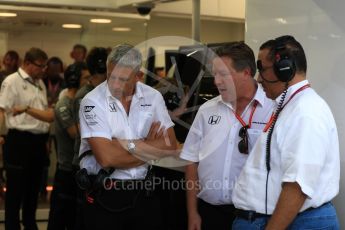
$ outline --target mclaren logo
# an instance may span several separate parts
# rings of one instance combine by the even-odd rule
[[[84,112],[91,112],[92,110],[95,106],[84,106]]]
[[[208,124],[213,125],[219,124],[220,120],[221,120],[221,116],[213,115],[209,117]]]

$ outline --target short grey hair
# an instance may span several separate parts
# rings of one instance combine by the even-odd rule
[[[139,71],[142,64],[142,56],[139,50],[134,47],[134,46],[127,44],[121,44],[116,46],[111,50],[111,51],[107,58],[107,64],[112,63],[110,64],[118,65],[126,67],[129,67],[135,70],[135,71]]]

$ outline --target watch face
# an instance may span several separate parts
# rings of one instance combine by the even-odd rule
[[[135,144],[132,142],[130,142],[128,146],[130,149],[134,149],[135,148]]]
[[[131,154],[132,153],[135,151],[135,147],[136,147],[133,141],[130,141],[128,144],[128,150]]]

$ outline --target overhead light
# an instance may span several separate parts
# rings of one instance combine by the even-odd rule
[[[314,41],[318,40],[318,37],[313,35],[309,35],[308,38],[312,40],[316,40]]]
[[[279,23],[283,24],[287,24],[287,20],[283,18],[276,18],[275,20]]]
[[[18,15],[16,13],[4,12],[0,12],[0,17],[15,17]]]
[[[114,27],[113,26],[112,31],[121,32],[126,32],[131,31],[131,28],[127,27]]]
[[[109,19],[95,18],[93,19],[91,19],[90,22],[95,23],[103,23],[103,24],[107,23],[111,23],[111,20]]]
[[[331,33],[329,36],[332,38],[337,39],[341,38],[341,36],[340,35]]]
[[[82,27],[82,25],[78,24],[63,24],[62,26],[63,28],[74,29],[78,29]]]

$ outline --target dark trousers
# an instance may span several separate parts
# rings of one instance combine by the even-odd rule
[[[67,171],[59,169],[59,165],[57,167],[54,180],[54,185],[53,190],[51,194],[50,211],[49,213],[48,230],[66,230],[74,229],[75,226],[77,201],[77,190],[73,171]]]
[[[46,152],[45,144],[47,139],[47,135],[43,134],[36,135],[29,132],[25,132],[16,130],[9,130],[8,134],[6,138],[4,156],[6,175],[7,179],[5,203],[5,226],[6,230],[20,230],[20,223],[19,212],[22,207],[22,220],[25,230],[38,230],[35,218],[36,214],[38,195],[41,184],[41,181],[44,164],[44,159]]]
[[[198,210],[202,220],[202,227],[201,225],[202,230],[211,230],[215,229],[220,230],[227,230],[232,229],[232,224],[235,218],[236,217],[234,213],[235,209],[233,205],[213,205],[206,202],[201,199],[198,199]]]
[[[161,226],[161,217],[159,200],[157,196],[153,194],[146,196],[146,190],[137,189],[119,190],[111,189],[107,191],[103,190],[100,194],[90,196],[84,200],[83,212],[85,229],[91,229],[89,230],[100,229],[134,230],[141,229],[160,230],[165,228]],[[116,211],[113,209],[119,209]]]

